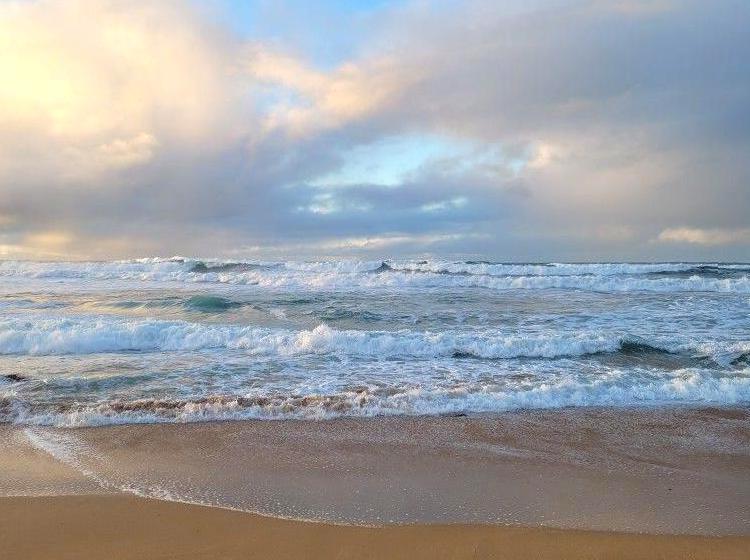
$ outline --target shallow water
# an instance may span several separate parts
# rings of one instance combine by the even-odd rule
[[[750,534],[750,411],[743,408],[706,409],[674,407],[667,409],[574,408],[459,417],[416,417],[342,418],[323,421],[289,420],[137,425],[71,429],[30,426],[0,426],[0,473],[0,494],[24,495],[123,492],[159,499],[216,506],[278,516],[341,523],[368,524],[416,522],[500,523],[586,529],[701,534]]]
[[[243,263],[174,259],[79,263],[0,262],[0,422],[65,426],[227,419],[479,413],[531,408],[547,409],[572,406],[741,405],[750,402],[750,264],[503,264],[436,261]]]

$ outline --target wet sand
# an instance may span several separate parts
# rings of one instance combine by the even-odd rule
[[[179,559],[332,559],[443,559],[484,558],[580,560],[599,558],[618,559],[746,559],[750,546],[750,538],[722,537],[660,536],[477,525],[414,525],[371,528],[290,521],[219,509],[123,496],[68,496],[51,498],[0,498],[0,545],[6,560],[23,560]]]
[[[750,409],[670,409],[574,409],[500,414],[484,417],[440,417],[347,419],[320,421],[258,421],[177,425],[115,426],[70,430],[0,426],[0,500],[0,550],[13,551],[9,558],[200,558],[204,557],[315,558],[506,558],[750,558]],[[243,509],[238,511],[178,503],[174,501]]]

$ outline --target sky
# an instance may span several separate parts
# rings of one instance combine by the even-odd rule
[[[308,2],[300,0],[0,0],[0,259],[100,259],[174,255],[272,259],[440,257],[507,261],[696,260],[750,261],[750,3],[745,0],[369,0]]]

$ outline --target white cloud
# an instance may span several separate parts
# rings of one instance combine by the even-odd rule
[[[293,95],[280,95],[280,101],[273,104],[267,123],[270,129],[281,128],[293,135],[303,135],[338,127],[371,115],[388,103],[410,83],[417,80],[417,74],[404,72],[397,62],[386,57],[346,63],[328,72],[316,70],[299,59],[287,54],[275,51],[261,45],[255,45],[248,49],[245,59],[245,71],[260,83],[284,89]]]
[[[231,44],[192,16],[181,1],[163,1],[134,4],[101,0],[40,1],[0,3],[0,176],[21,177],[28,166],[38,175],[42,166],[53,176],[58,173],[75,177],[88,177],[87,166],[93,173],[140,164],[150,159],[161,146],[177,143],[207,147],[229,141],[234,120],[244,112],[237,96],[238,87],[229,71],[233,56]]]
[[[661,231],[657,238],[659,242],[672,243],[682,243],[711,246],[722,245],[750,243],[750,228],[730,229],[715,228],[709,229],[682,227],[680,228],[668,228]]]

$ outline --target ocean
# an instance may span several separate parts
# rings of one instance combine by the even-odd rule
[[[580,407],[735,406],[750,403],[750,264],[694,263],[505,263],[428,260],[291,262],[234,261],[176,258],[101,262],[0,262],[0,422],[32,426],[82,427],[117,424],[270,419],[483,414],[517,410]]]

